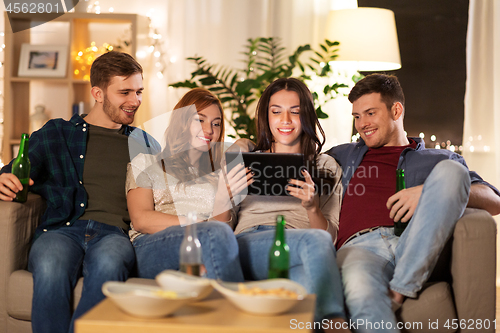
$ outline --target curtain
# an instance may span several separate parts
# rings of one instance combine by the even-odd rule
[[[470,168],[476,171],[485,179],[498,187],[500,183],[500,43],[500,1],[470,0],[468,31],[467,36],[467,78],[466,85],[463,144],[464,150],[463,154]]]
[[[464,156],[470,169],[477,171],[483,178],[498,188],[500,184],[500,0],[470,0],[467,40],[467,73],[464,122]],[[500,251],[497,255],[497,285],[500,285]],[[496,221],[500,224],[500,216],[495,216]]]

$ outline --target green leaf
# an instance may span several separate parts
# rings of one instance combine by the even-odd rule
[[[205,86],[209,86],[215,84],[216,84],[217,79],[216,78],[212,76],[207,76],[209,77],[202,78],[199,80],[201,84]]]
[[[318,118],[320,119],[324,119],[328,118],[328,115],[322,111],[321,106],[317,108],[316,109],[316,113]]]
[[[238,83],[235,89],[236,93],[241,96],[245,94],[254,88],[258,88],[261,84],[258,80],[254,79],[248,79],[244,81]]]
[[[182,82],[178,82],[168,85],[175,88],[188,88],[192,89],[198,87],[198,85],[194,82],[187,80],[186,80]]]

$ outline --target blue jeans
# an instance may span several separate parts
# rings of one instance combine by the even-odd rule
[[[286,242],[289,246],[290,262],[289,275],[290,279],[303,285],[308,292],[317,296],[316,305],[315,320],[319,321],[326,317],[333,318],[341,317],[345,319],[343,295],[340,274],[336,263],[335,250],[331,236],[328,232],[317,229],[285,229],[285,236]],[[275,237],[275,226],[258,226],[246,230],[236,236],[240,251],[240,258],[245,278],[249,280],[260,280],[267,279],[268,271],[269,252]]]
[[[126,281],[135,263],[134,252],[128,237],[121,228],[104,224],[91,220],[77,220],[73,225],[45,232],[33,243],[29,256],[28,270],[33,273],[34,289],[32,305],[32,328],[34,333],[62,333],[73,332],[74,321],[104,298],[101,289],[103,283],[112,280]],[[84,277],[82,296],[75,311],[72,316],[72,292],[80,276]]]
[[[243,282],[243,276],[238,256],[238,248],[235,237],[232,230],[227,224],[220,222],[204,222],[196,224],[197,234],[201,244],[202,250],[202,260],[207,272],[207,277],[213,279],[220,279],[224,281]],[[184,236],[185,227],[180,226],[171,226],[161,231],[151,234],[143,234],[134,239],[133,244],[136,253],[138,276],[144,278],[153,278],[162,271],[168,269],[179,270],[179,249]]]
[[[451,235],[458,220],[462,215],[468,202],[470,183],[469,171],[461,164],[451,160],[446,160],[437,164],[426,180],[415,212],[406,229],[400,237],[395,236],[393,228],[381,228],[353,239],[341,247],[338,252],[338,261],[342,276],[347,307],[351,320],[365,323],[357,327],[356,332],[400,332],[397,326],[397,321],[391,307],[391,300],[389,296],[389,288],[408,297],[415,298],[431,273],[444,246]],[[383,321],[384,327],[377,326]]]

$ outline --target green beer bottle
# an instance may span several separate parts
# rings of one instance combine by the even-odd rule
[[[275,239],[273,244],[271,247],[269,255],[269,264],[268,277],[269,279],[276,278],[288,278],[289,264],[289,248],[285,241],[285,219],[283,215],[277,215]]]
[[[406,188],[405,182],[404,169],[397,169],[396,172],[396,192],[398,192]],[[408,223],[404,223],[400,221],[396,222],[394,222],[394,234],[397,236],[401,236],[401,235],[405,229]]]
[[[29,135],[23,132],[21,139],[20,147],[17,158],[13,161],[12,168],[12,172],[19,180],[23,186],[23,190],[17,193],[14,201],[23,203],[27,201],[29,183],[30,175],[31,164],[29,158]]]

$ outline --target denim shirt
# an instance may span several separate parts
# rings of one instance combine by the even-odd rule
[[[426,149],[424,141],[420,138],[412,138],[417,144],[416,149],[411,148],[407,148],[403,150],[399,158],[398,167],[405,170],[405,181],[408,188],[423,184],[436,164],[443,160],[450,159],[458,162],[467,167],[464,158],[460,155],[445,149]],[[341,165],[343,172],[342,177],[343,193],[344,195],[349,183],[357,168],[361,163],[369,148],[365,144],[361,138],[358,143],[350,143],[336,146],[325,152],[331,156]],[[475,171],[469,171],[472,184],[483,184],[488,186],[493,189],[496,194],[500,196],[500,192],[494,186],[484,181]]]
[[[34,185],[30,187],[30,191],[38,194],[46,199],[47,208],[35,233],[35,239],[46,230],[72,225],[84,212],[87,205],[87,193],[83,184],[83,173],[87,143],[88,125],[81,116],[75,115],[68,121],[61,119],[53,119],[49,121],[39,130],[33,133],[29,140],[29,156],[31,164],[30,178],[34,180]],[[126,125],[123,134],[129,137],[129,150],[131,159],[138,153],[155,153],[159,151],[159,145],[153,138],[141,130]],[[12,161],[1,169],[0,173],[11,172]]]

